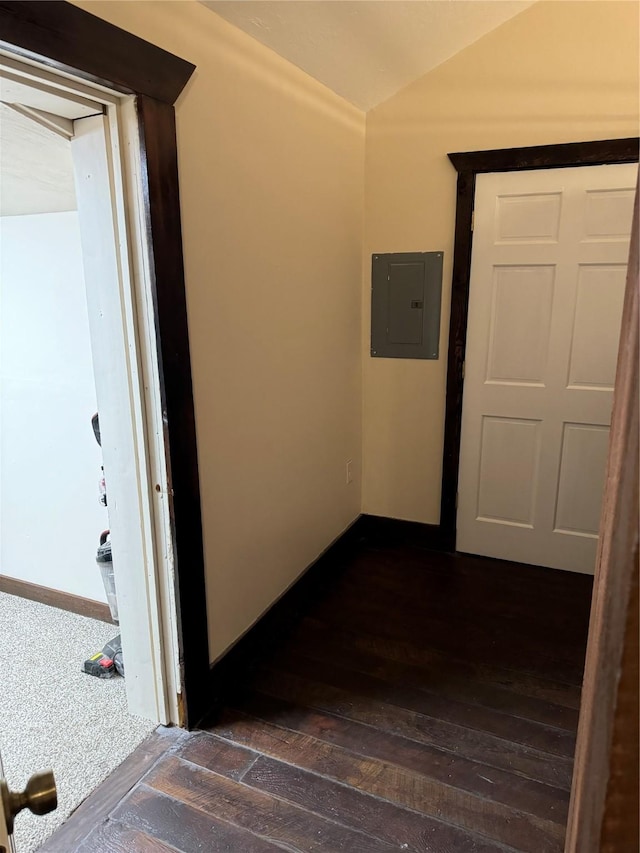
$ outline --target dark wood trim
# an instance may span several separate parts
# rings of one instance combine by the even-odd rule
[[[184,281],[180,218],[174,103],[194,70],[193,65],[68,3],[49,0],[42,2],[0,0],[1,47],[77,77],[137,96],[137,110],[143,144],[142,168],[145,184],[145,213],[150,241],[161,390],[172,501],[171,506],[176,574],[176,597],[182,678],[181,723],[189,728],[203,715],[209,671],[208,638],[198,465]]]
[[[638,161],[639,143],[638,137],[524,147],[519,148],[450,153],[449,158],[459,173],[466,172],[481,173],[539,169],[559,168],[589,165],[602,165],[614,163],[633,162]]]
[[[33,601],[108,623],[114,624],[108,604],[22,580],[0,575],[0,592],[18,596]]]
[[[637,190],[613,407],[608,459],[581,705],[565,853],[607,853],[638,849],[638,608],[639,474],[640,455],[639,436],[640,328],[639,203]]]
[[[39,849],[40,853],[66,853],[76,850],[93,830],[108,818],[110,814],[117,805],[131,790],[160,760],[176,751],[188,735],[179,729],[160,727],[145,740],[79,805],[65,822]]]
[[[143,153],[143,186],[146,200],[149,243],[152,248],[151,268],[160,368],[160,379],[163,411],[170,413],[165,439],[169,451],[168,470],[171,514],[176,557],[176,600],[181,663],[185,688],[185,723],[189,725],[205,713],[207,675],[209,668],[208,631],[198,464],[196,449],[196,433],[183,264],[176,139],[175,114],[173,107],[141,95],[137,100],[137,105]]]
[[[639,618],[640,606],[638,567],[639,554],[637,544],[634,557],[636,569],[629,598],[620,678],[613,727],[609,777],[601,836],[601,853],[616,853],[623,843],[630,849],[640,849],[640,814],[637,806],[640,801],[640,737],[638,723],[640,719],[640,622]]]
[[[449,158],[458,172],[457,197],[446,393],[440,526],[442,543],[447,550],[455,550],[456,536],[456,504],[459,464],[463,387],[463,366],[465,358],[472,244],[472,222],[476,175],[480,173],[638,162],[639,138],[630,138],[471,152],[449,153]]]
[[[385,547],[401,545],[415,547],[428,550],[444,551],[448,550],[439,525],[435,525],[364,514],[359,518],[359,535],[373,547]]]
[[[475,173],[469,169],[458,173],[457,186],[457,198],[450,316],[446,391],[440,525],[442,536],[450,550],[454,550],[456,541],[456,514],[462,411],[463,369],[465,354],[469,293],[469,275],[471,260],[472,221],[475,192]]]
[[[53,68],[131,94],[144,94],[170,104],[174,103],[195,69],[194,65],[69,3],[58,0],[0,0],[0,46],[20,56],[34,60]]]
[[[213,720],[225,704],[234,698],[237,690],[254,670],[287,639],[288,634],[308,608],[310,603],[319,601],[333,586],[364,537],[361,517],[359,517],[316,559],[280,597],[224,655],[212,664],[210,669],[207,720]]]

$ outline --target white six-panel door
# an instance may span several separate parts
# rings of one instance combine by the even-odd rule
[[[476,189],[458,495],[457,546],[460,551],[580,572],[594,571],[636,176],[637,165],[614,165],[478,175]]]

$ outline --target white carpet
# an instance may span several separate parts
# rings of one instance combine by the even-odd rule
[[[12,788],[21,790],[31,774],[51,767],[56,775],[59,803],[58,810],[47,816],[37,818],[25,810],[15,820],[15,840],[19,853],[29,853],[39,847],[44,841],[97,785],[122,762],[155,727],[152,723],[129,715],[127,711],[124,680],[120,677],[104,680],[81,673],[81,667],[85,659],[97,651],[118,632],[117,627],[0,592],[0,746],[6,778]]]

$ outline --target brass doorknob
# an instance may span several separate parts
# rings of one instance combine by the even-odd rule
[[[57,809],[57,790],[53,772],[49,770],[32,776],[23,792],[14,792],[10,791],[4,780],[0,780],[0,791],[3,801],[8,834],[12,834],[14,819],[17,814],[25,808],[29,808],[35,815],[43,815]]]

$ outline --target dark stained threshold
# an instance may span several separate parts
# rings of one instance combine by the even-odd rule
[[[39,853],[70,853],[75,850],[84,849],[83,842],[104,822],[108,823],[110,815],[120,802],[161,757],[170,755],[187,735],[182,729],[160,727],[141,743],[108,778],[83,801],[67,820],[39,849]],[[138,848],[124,848],[132,851]],[[96,849],[112,849],[107,847],[101,848]]]
[[[117,851],[236,851],[243,853],[278,850],[365,853],[405,850],[417,853],[488,853],[492,851],[559,853],[563,850],[591,595],[591,577],[480,558],[432,552],[403,545],[360,545],[318,591],[258,666],[238,674],[225,701],[195,733],[159,730],[83,804],[42,849],[43,853],[113,853]]]

